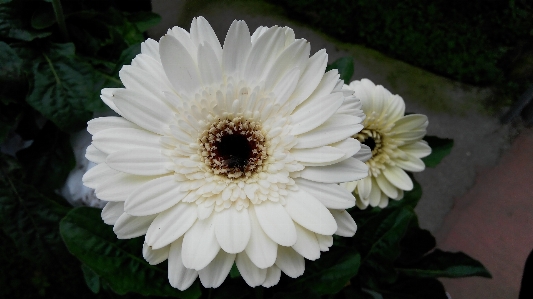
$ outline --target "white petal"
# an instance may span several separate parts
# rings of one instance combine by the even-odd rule
[[[139,129],[140,127],[124,118],[120,117],[111,116],[109,117],[101,117],[90,120],[88,123],[87,131],[92,135],[94,135],[99,132],[105,130],[109,129],[124,128],[135,128]]]
[[[269,288],[275,285],[279,282],[281,275],[281,269],[278,267],[274,265],[274,266],[267,268],[267,272],[265,280],[262,285],[264,287]]]
[[[320,98],[309,99],[299,106],[291,115],[291,121],[293,125],[291,132],[292,135],[299,135],[310,131],[321,125],[335,113],[344,101],[344,95],[340,92],[330,94]]]
[[[123,117],[145,129],[161,135],[164,135],[164,128],[174,116],[171,108],[161,99],[153,95],[141,93],[126,89],[119,89],[113,92],[113,101],[120,111]]]
[[[129,239],[137,237],[145,234],[150,224],[155,217],[155,215],[136,217],[138,216],[133,216],[123,213],[118,219],[114,225],[113,230],[119,239]]]
[[[122,173],[117,174],[108,178],[105,182],[98,185],[95,191],[97,197],[102,200],[111,201],[125,201],[134,189],[143,184],[147,182],[156,178],[152,176],[144,177],[146,176],[139,176]]]
[[[357,183],[358,193],[361,197],[367,199],[370,195],[372,188],[373,188],[372,183],[372,178],[373,177],[369,176],[363,179],[358,181]]]
[[[156,149],[161,148],[160,140],[160,136],[145,130],[129,128],[117,128],[115,129],[109,129],[99,132],[93,136],[93,145],[104,153],[109,154],[121,150],[127,150],[133,148],[149,148]]]
[[[394,131],[395,132],[406,132],[416,130],[424,129],[427,127],[428,123],[428,119],[426,115],[418,114],[410,114],[412,115],[407,115],[399,119],[395,122]]]
[[[197,61],[197,44],[196,46],[192,40],[191,40],[189,32],[182,28],[177,26],[174,26],[174,27],[168,30],[167,33],[168,35],[172,36],[178,40],[187,50],[187,51],[194,60],[195,61]],[[158,54],[159,56],[159,51]]]
[[[120,88],[106,88],[102,89],[100,97],[105,104],[116,113],[120,115],[121,115],[121,113],[119,109],[116,106],[113,101],[113,92],[119,89]]]
[[[157,215],[147,231],[145,241],[155,249],[161,248],[173,242],[185,234],[190,229],[197,219],[196,208],[196,204],[192,203],[179,203],[173,207]]]
[[[172,36],[166,35],[161,38],[159,52],[160,50],[161,61],[166,74],[176,91],[190,95],[197,91],[198,88],[201,84],[200,78],[196,64],[186,48],[182,43]]]
[[[420,159],[414,156],[407,154],[406,156],[407,160],[401,159],[396,159],[393,161],[397,164],[396,165],[408,171],[415,172],[419,172],[424,170],[425,166],[424,162]]]
[[[345,237],[351,237],[355,235],[357,228],[357,226],[355,222],[351,216],[347,211],[343,210],[330,210],[337,223],[338,227],[337,231],[334,233],[337,235]]]
[[[297,83],[300,76],[300,71],[298,68],[294,68],[285,74],[276,85],[272,90],[276,97],[275,103],[281,106],[285,104],[292,94],[295,88]]]
[[[175,205],[189,193],[186,191],[181,191],[179,187],[179,182],[176,181],[173,175],[168,175],[150,181],[140,186],[133,191],[126,201],[125,206],[125,211],[131,215],[142,216],[159,213]]]
[[[307,148],[318,147],[337,142],[350,137],[354,135],[364,127],[360,124],[361,118],[342,114],[339,114],[329,119],[321,125],[314,129],[298,136],[298,142],[294,148]]]
[[[150,38],[149,37],[146,41],[141,43],[141,53],[148,55],[155,59],[159,60],[159,46],[158,42]]]
[[[384,176],[395,186],[403,190],[407,191],[412,190],[413,186],[413,182],[405,172],[405,171],[398,167],[392,166],[391,167],[387,167],[383,172]]]
[[[396,187],[390,183],[388,179],[383,175],[378,175],[375,179],[377,183],[377,184],[383,193],[385,193],[388,197],[392,198],[396,198],[398,195],[398,191],[397,187]]]
[[[320,234],[329,235],[333,234],[338,229],[335,221],[328,209],[323,204],[310,194],[300,188],[298,191],[289,191],[285,208],[294,221],[307,229]]]
[[[340,76],[337,69],[333,69],[323,74],[323,75],[318,85],[312,93],[311,95],[306,98],[302,98],[303,104],[307,101],[311,101],[317,98],[321,98],[328,95],[332,93],[339,80]],[[296,101],[297,105],[302,104],[297,102]],[[308,60],[311,61],[312,57]],[[327,53],[326,56],[327,59]]]
[[[107,182],[110,178],[119,173],[119,172],[111,168],[107,164],[103,163],[95,166],[91,168],[83,175],[82,180],[83,184],[87,187],[94,189],[103,184]]]
[[[426,130],[424,128],[423,130],[409,131],[405,132],[395,133],[394,131],[390,133],[391,138],[397,139],[405,143],[408,143],[418,141],[423,138],[426,134]]]
[[[276,260],[277,250],[278,245],[267,236],[261,227],[257,219],[254,209],[250,208],[249,211],[250,217],[251,233],[249,241],[245,249],[245,251],[252,262],[258,267],[263,269],[272,266]]]
[[[215,52],[220,62],[222,59],[222,48],[218,39],[214,31],[207,20],[201,16],[194,19],[191,24],[190,36],[192,41],[197,45],[204,43],[209,44]]]
[[[264,232],[275,242],[284,246],[292,246],[296,241],[296,233],[293,221],[285,209],[281,204],[272,202],[267,200],[266,201],[254,206],[257,218]]]
[[[237,254],[236,265],[241,275],[245,281],[249,286],[254,287],[260,285],[264,282],[266,277],[267,269],[261,269],[256,266],[249,258],[246,253],[242,252],[242,253]]]
[[[251,42],[254,43],[255,43],[260,36],[266,32],[269,28],[265,26],[259,26],[253,33],[251,37]]]
[[[143,243],[143,256],[146,261],[151,265],[156,265],[168,259],[169,254],[170,246],[166,246],[162,248],[158,249],[152,249],[147,243]]]
[[[330,184],[318,183],[301,178],[297,178],[295,181],[298,187],[299,187],[320,201],[326,208],[333,209],[345,209],[353,207],[355,204],[355,199],[351,192],[340,186],[336,184]]]
[[[195,270],[191,269],[187,269],[184,265],[182,259],[182,245],[183,239],[181,238],[171,244],[168,259],[168,276],[169,282],[173,287],[183,291],[190,287],[195,281],[199,273]]]
[[[202,269],[198,271],[201,283],[204,287],[209,288],[216,288],[220,286],[224,281],[230,271],[235,259],[235,254],[230,254],[225,252],[221,249],[217,255],[209,265]]]
[[[316,234],[317,240],[319,242],[320,250],[323,251],[329,251],[329,246],[330,248],[333,244],[333,236],[329,235],[324,235]]]
[[[114,225],[119,218],[124,212],[124,203],[122,202],[108,202],[104,208],[103,209],[101,213],[102,220],[107,224],[110,225]]]
[[[305,39],[300,39],[289,45],[277,58],[277,59],[265,80],[265,90],[270,90],[279,83],[287,72],[292,69],[297,68],[301,70],[305,67],[304,63],[306,63],[308,59],[310,50],[310,45]],[[295,83],[293,89],[296,88],[298,81],[299,77]]]
[[[277,259],[275,264],[287,275],[292,278],[296,278],[300,276],[304,273],[305,267],[305,262],[303,257],[290,247],[279,246],[278,251]]]
[[[247,60],[251,47],[251,42],[249,30],[245,22],[235,20],[231,25],[229,29],[224,43],[223,56],[223,68],[225,73],[231,75],[237,72],[241,72]]]
[[[338,183],[363,179],[368,175],[368,166],[364,163],[354,158],[349,158],[347,159],[335,164],[326,166],[319,166],[315,167],[311,166],[305,168],[301,173],[301,177],[312,181],[326,183]]]
[[[268,73],[268,71],[284,46],[283,32],[282,28],[277,27],[273,27],[268,29],[260,36],[257,39],[253,44],[244,70],[244,76],[250,83],[261,81]]]
[[[325,76],[324,72],[327,65],[327,60],[328,56],[325,50],[323,49],[317,52],[311,57],[309,59],[306,66],[301,75],[300,79],[296,88],[293,93],[293,97],[292,100],[299,104],[305,101],[317,88]],[[327,93],[328,95],[331,91],[331,88]]]
[[[162,100],[164,96],[161,90],[171,90],[171,85],[170,87],[169,82],[161,80],[149,72],[138,67],[130,65],[124,65],[120,71],[119,74],[121,81],[126,88],[143,94],[148,94],[157,97]],[[158,67],[162,67],[159,64]]]
[[[331,146],[337,149],[342,150],[345,154],[344,159],[346,159],[353,156],[354,158],[357,153],[361,151],[362,144],[357,140],[353,138],[348,138],[334,144],[331,144]],[[363,162],[365,162],[360,159],[357,159]]]
[[[207,218],[212,214],[215,205],[206,206],[202,204],[201,204],[197,206],[198,219],[202,220]]]
[[[223,250],[229,253],[237,253],[243,251],[248,243],[251,231],[250,217],[247,209],[242,209],[239,211],[235,208],[231,207],[219,212],[215,213],[214,218],[215,232],[218,242]]]
[[[363,144],[361,144],[361,148],[357,153],[353,155],[353,157],[363,162],[365,162],[371,159],[372,158],[372,154],[371,150],[367,145]]]
[[[214,258],[220,249],[220,245],[216,239],[213,217],[203,220],[197,220],[195,224],[186,232],[183,241],[182,257],[183,263],[186,268],[198,270],[202,269],[208,265]]]
[[[341,158],[346,154],[342,150],[329,146],[323,146],[318,148],[296,149],[292,149],[291,153],[295,160],[302,162],[315,163],[325,163],[337,160]]]
[[[427,156],[432,153],[431,152],[431,146],[430,148],[426,141],[422,140],[412,143],[400,147],[398,148],[405,152],[418,158],[422,158]]]
[[[92,144],[87,147],[86,151],[85,158],[91,162],[98,164],[100,164],[104,163],[107,157],[107,154],[101,151],[92,145]]]
[[[111,154],[107,157],[106,162],[113,169],[126,173],[145,176],[154,175],[163,175],[171,172],[170,168],[172,165],[172,161],[166,156],[161,153],[161,150],[144,148],[133,148],[133,149],[117,151]]]
[[[369,203],[372,207],[376,207],[379,203],[381,200],[382,194],[384,194],[381,190],[377,184],[375,177],[372,177],[372,186],[370,194],[368,200],[368,205]]]
[[[297,241],[292,247],[297,253],[301,255],[305,258],[311,260],[317,260],[320,256],[320,250],[318,242],[316,237],[314,233],[308,230],[297,224],[296,223]]]
[[[394,121],[399,119],[404,116],[405,110],[405,103],[403,99],[398,95],[393,95],[388,101],[388,105],[385,111],[389,118],[389,121]]]
[[[204,85],[219,84],[222,80],[222,72],[221,65],[215,53],[211,47],[207,44],[200,44],[198,48],[198,57],[202,57],[198,62],[198,67],[201,79]]]

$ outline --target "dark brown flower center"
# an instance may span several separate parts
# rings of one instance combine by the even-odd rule
[[[382,137],[380,133],[376,131],[367,129],[363,129],[363,130],[353,137],[355,138],[361,142],[361,143],[366,145],[371,149],[373,157],[377,156],[381,151],[383,144]]]
[[[258,123],[247,120],[241,117],[236,117],[232,119],[220,119],[213,123],[209,129],[205,131],[200,140],[201,144],[203,145],[202,154],[204,161],[212,170],[215,174],[224,175],[230,178],[248,177],[261,170],[264,162],[267,156],[265,148],[265,138],[262,132],[261,127]]]

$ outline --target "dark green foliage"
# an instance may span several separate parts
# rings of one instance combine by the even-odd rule
[[[481,263],[473,259],[461,252],[451,253],[453,252],[446,252],[436,249],[434,251],[425,256],[419,261],[413,264],[412,268],[407,268],[399,269],[401,273],[414,277],[427,278],[444,277],[448,277],[452,278],[470,276],[478,276],[490,278],[493,276],[485,269]]]
[[[61,235],[70,252],[79,259],[97,275],[109,285],[113,291],[119,294],[125,294],[129,292],[135,292],[143,295],[170,296],[179,298],[190,299],[198,298],[200,294],[198,286],[198,282],[184,292],[172,288],[168,282],[166,270],[159,267],[149,265],[141,256],[143,242],[140,238],[129,240],[118,240],[111,227],[103,223],[100,216],[101,210],[81,207],[72,210],[61,222],[60,227]],[[90,277],[90,287],[94,292],[94,277]]]

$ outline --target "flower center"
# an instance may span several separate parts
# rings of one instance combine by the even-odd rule
[[[266,141],[259,123],[247,120],[242,117],[233,117],[235,118],[218,119],[202,134],[200,139],[201,147],[201,154],[204,158],[204,163],[212,170],[214,174],[223,175],[231,179],[243,177],[249,177],[262,170],[262,166],[267,157],[266,150]]]
[[[372,152],[372,156],[374,157],[381,153],[383,145],[383,141],[381,135],[379,132],[372,130],[366,129],[364,129],[360,132],[354,137],[362,143],[366,145],[370,148]]]

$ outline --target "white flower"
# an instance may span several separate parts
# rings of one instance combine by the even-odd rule
[[[362,130],[360,103],[343,85],[336,70],[325,73],[327,54],[322,49],[309,58],[310,46],[306,40],[295,38],[291,28],[259,27],[251,37],[246,22],[233,21],[222,48],[208,21],[201,17],[193,20],[190,32],[174,27],[158,42],[150,39],[143,43],[139,55],[119,72],[125,88],[102,90],[102,100],[122,117],[97,118],[89,122],[88,130],[93,136],[92,145],[87,148],[87,159],[99,164],[84,175],[84,184],[96,190],[97,197],[110,202],[101,213],[105,223],[113,225],[118,238],[133,238],[146,234],[143,255],[150,264],[157,264],[167,259],[170,285],[182,290],[188,288],[198,276],[205,287],[219,287],[235,262],[244,280],[251,286],[269,287],[278,283],[282,271],[292,278],[304,273],[304,258],[315,260],[332,245],[332,235],[352,236],[356,229],[355,222],[345,210],[355,205],[354,195],[337,184],[367,177],[368,168],[364,163],[352,157],[360,148],[360,142],[350,137]]]
[[[421,159],[431,153],[431,149],[425,141],[421,140],[425,135],[428,122],[426,115],[416,114],[405,115],[405,103],[399,95],[393,95],[381,85],[376,85],[366,78],[359,81],[352,81],[346,88],[354,91],[354,96],[361,100],[363,111],[367,115],[363,123],[364,129],[354,137],[363,143],[361,151],[355,157],[366,162],[369,168],[369,176],[361,180],[341,184],[350,191],[353,191],[359,208],[364,209],[369,205],[373,207],[387,207],[390,198],[397,200],[403,198],[403,192],[413,189],[413,182],[404,170],[418,172],[425,170],[425,165]]]

